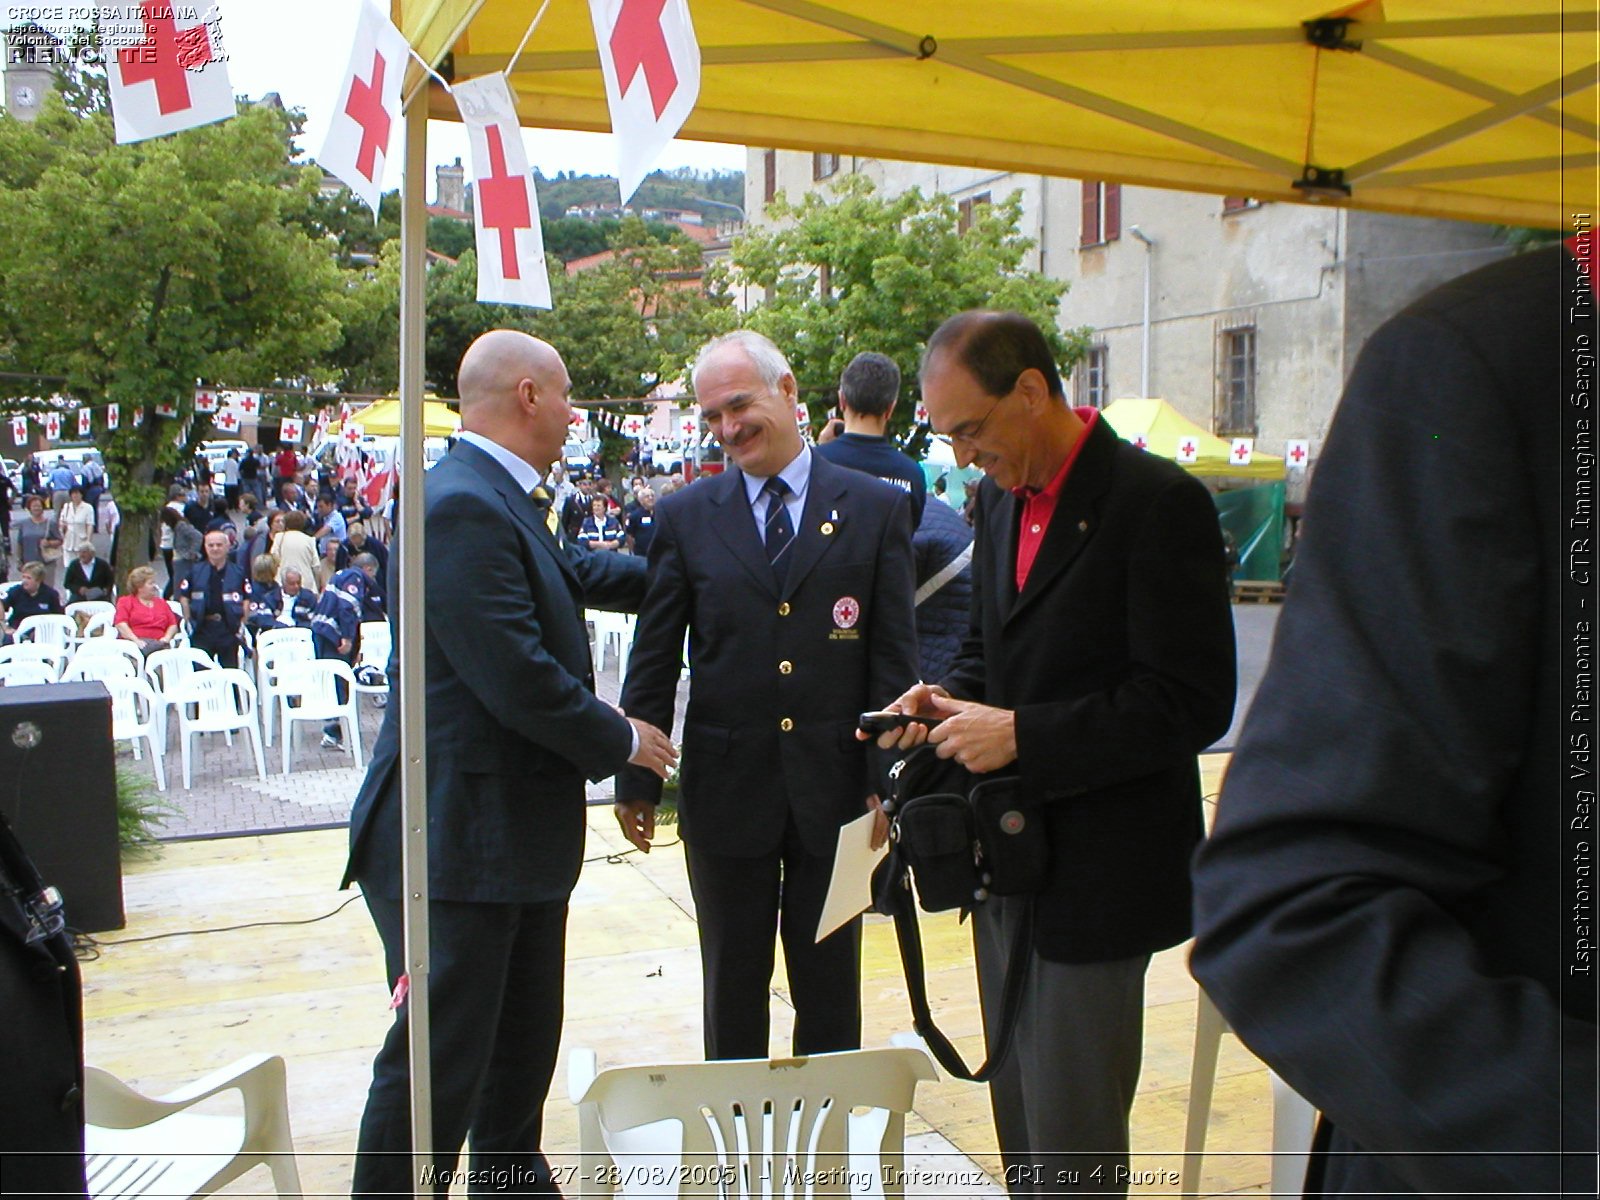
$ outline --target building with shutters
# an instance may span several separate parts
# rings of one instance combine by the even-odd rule
[[[1021,192],[1021,231],[1036,242],[1029,266],[1071,284],[1059,310],[1061,326],[1094,329],[1093,349],[1067,383],[1075,403],[1101,407],[1117,398],[1145,394],[1164,398],[1190,419],[1220,436],[1252,436],[1263,451],[1281,455],[1288,438],[1309,439],[1313,463],[1348,374],[1366,339],[1387,316],[1439,283],[1509,252],[1495,226],[1401,217],[1334,207],[1256,202],[1251,199],[871,158],[751,148],[747,157],[745,206],[755,225],[774,196],[824,189],[842,173],[860,173],[888,196],[913,188],[952,196],[964,221],[977,207]],[[1299,492],[1299,477],[1290,480],[1291,499]]]

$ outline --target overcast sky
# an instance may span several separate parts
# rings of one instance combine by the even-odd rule
[[[288,106],[304,108],[309,121],[301,149],[314,152],[335,102],[334,94],[345,66],[359,0],[218,0],[234,93],[256,98],[276,90]],[[563,170],[592,174],[615,174],[615,155],[609,135],[566,131],[524,130],[530,164],[549,177]],[[745,163],[744,147],[675,140],[656,165],[665,169],[689,165],[703,170],[743,170]],[[431,163],[448,163],[467,156],[467,138],[459,123],[434,121],[429,124],[429,156]],[[36,3],[31,0],[0,0],[0,27],[10,27],[24,8],[78,8],[78,4]],[[384,190],[399,187],[403,140],[397,123],[385,172]],[[427,198],[434,199],[431,171]],[[529,46],[539,44],[537,30]]]

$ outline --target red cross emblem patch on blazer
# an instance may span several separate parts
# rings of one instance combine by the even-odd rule
[[[833,607],[832,614],[836,627],[840,629],[852,629],[859,619],[861,611],[859,602],[854,597],[846,596],[839,599]]]

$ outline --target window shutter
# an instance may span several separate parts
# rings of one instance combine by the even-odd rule
[[[777,163],[775,150],[766,150],[763,155],[763,203],[770,203],[775,199],[776,191],[776,169]]]
[[[1100,184],[1096,181],[1084,180],[1082,184],[1082,216],[1080,238],[1080,246],[1091,246],[1100,242]]]
[[[1102,240],[1107,241],[1117,240],[1120,235],[1120,184],[1106,183],[1104,187]]]

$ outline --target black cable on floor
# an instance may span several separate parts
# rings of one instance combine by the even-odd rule
[[[102,947],[119,946],[178,937],[237,931],[255,928],[308,925],[330,919],[363,897],[358,893],[327,913],[307,919],[262,921],[215,928],[176,931],[108,941],[103,941],[81,931],[69,929],[73,937],[76,956],[81,961],[96,961],[100,956],[99,952]]]

